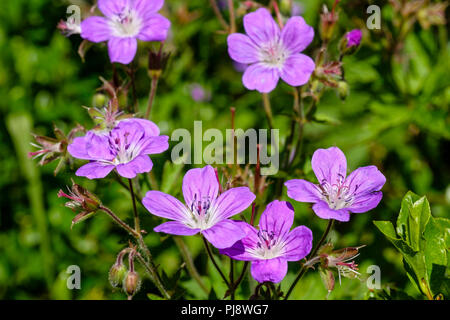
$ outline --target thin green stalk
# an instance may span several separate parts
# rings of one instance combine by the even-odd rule
[[[151,81],[151,85],[150,89],[149,96],[146,113],[145,114],[145,119],[149,119],[153,104],[157,89],[159,79],[160,78],[156,76],[152,76]]]
[[[235,300],[235,295],[234,278],[234,261],[231,257],[230,260],[230,272],[229,274],[230,282],[232,285],[230,296],[231,301],[232,300]]]
[[[129,183],[129,188],[132,200],[133,205],[134,219],[135,223],[135,227],[136,233],[141,237],[140,222],[136,205],[136,201],[133,186],[132,179],[128,179]]]
[[[210,293],[208,289],[201,278],[201,277],[195,266],[191,255],[185,243],[181,237],[175,236],[173,238],[175,242],[179,249],[184,261],[186,264],[187,269],[190,275],[199,285],[203,291],[207,294]]]
[[[202,237],[207,253],[213,264],[219,273],[223,280],[226,284],[228,288],[230,288],[230,284],[223,273],[220,269],[220,268],[216,262],[207,241],[204,237]]]
[[[314,257],[321,246],[326,239],[334,224],[334,219],[330,219],[328,223],[327,227],[321,238],[314,248],[310,255],[308,255],[312,258],[315,258]],[[287,300],[295,287],[299,281],[307,271],[309,269],[303,265],[298,275],[290,287],[284,299],[285,300]]]
[[[269,127],[271,129],[275,128],[274,127],[273,123],[273,119],[270,101],[269,96],[267,93],[262,93],[262,97],[264,110],[268,121]]]

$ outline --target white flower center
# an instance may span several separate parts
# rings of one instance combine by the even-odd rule
[[[259,56],[261,62],[270,67],[279,68],[277,69],[282,69],[286,60],[288,56],[288,51],[284,47],[281,41],[274,41],[265,44],[260,47]]]
[[[257,234],[259,239],[255,248],[249,250],[252,255],[260,259],[271,259],[276,258],[282,255],[284,251],[284,241],[281,241],[280,237],[276,237],[274,232],[265,230],[259,230]]]
[[[334,210],[337,210],[351,206],[354,200],[354,193],[356,189],[352,192],[349,187],[350,186],[345,185],[345,178],[339,174],[338,182],[334,184],[330,184],[329,182],[325,180],[320,184],[319,188],[322,195],[322,200],[328,203],[329,207]]]
[[[145,143],[141,138],[137,141],[128,141],[129,132],[126,132],[123,136],[119,137],[114,137],[110,136],[109,143],[110,148],[116,155],[112,162],[115,165],[127,163],[135,159],[139,155],[145,144]]]
[[[192,228],[204,230],[211,228],[215,223],[215,211],[216,209],[214,200],[207,197],[202,198],[195,193],[194,198],[187,211],[188,216],[189,220],[185,222],[186,225]]]
[[[137,36],[140,32],[142,27],[142,20],[139,16],[134,10],[125,8],[121,13],[116,15],[109,20],[109,23],[114,36],[124,38],[133,37]]]

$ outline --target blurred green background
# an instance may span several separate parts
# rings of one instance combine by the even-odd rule
[[[78,4],[85,13],[92,4],[86,1],[25,0],[0,1],[0,113],[0,299],[121,299],[125,297],[119,289],[112,289],[108,281],[108,272],[117,254],[127,243],[127,236],[102,213],[70,229],[74,215],[57,196],[57,191],[71,184],[70,179],[94,192],[123,219],[131,222],[132,210],[129,194],[112,179],[90,180],[74,176],[74,171],[81,163],[76,162],[73,169],[67,167],[54,177],[55,163],[42,167],[26,156],[32,149],[32,133],[53,136],[52,127],[54,123],[66,133],[78,122],[88,128],[94,126],[83,106],[97,106],[96,89],[101,86],[100,76],[110,80],[112,72],[105,45],[94,45],[86,54],[84,64],[76,52],[82,40],[76,35],[66,39],[55,27],[65,17],[67,5]],[[446,25],[426,25],[433,16],[430,12],[419,11],[440,2],[424,1],[411,12],[398,12],[393,1],[355,1],[340,2],[338,27],[329,48],[331,57],[336,54],[337,43],[344,33],[355,28],[363,29],[362,47],[356,54],[343,58],[345,75],[351,91],[344,102],[333,89],[327,90],[318,105],[316,117],[322,121],[306,124],[303,163],[296,166],[291,178],[305,174],[310,180],[315,181],[310,165],[311,154],[317,149],[337,145],[347,155],[349,171],[368,164],[375,164],[387,177],[382,203],[369,213],[352,216],[351,222],[337,224],[332,236],[336,248],[366,244],[357,260],[364,276],[368,265],[380,265],[382,286],[396,289],[416,298],[420,298],[405,275],[400,255],[373,225],[372,220],[396,220],[401,199],[408,190],[428,197],[434,217],[449,217],[450,201],[450,121],[448,105],[450,98],[449,55],[448,31]],[[171,33],[164,49],[173,53],[161,79],[152,113],[152,118],[168,136],[176,127],[192,130],[194,120],[203,120],[203,128],[230,128],[230,106],[236,107],[236,128],[266,128],[260,94],[246,90],[227,53],[226,34],[218,32],[221,28],[207,0],[167,0],[162,13],[172,21]],[[173,239],[150,232],[160,222],[140,207],[144,229],[150,233],[144,238],[160,266],[170,276],[179,270],[182,260]],[[292,102],[291,89],[282,82],[271,95],[275,123],[283,142],[288,134]],[[194,261],[208,288],[213,282],[218,298],[225,292],[217,273],[208,262],[199,238],[185,237]],[[163,179],[177,172],[170,164],[170,150],[153,158],[156,183],[175,196],[180,196],[183,168],[172,184]],[[150,80],[147,75],[147,51],[153,44],[140,43],[136,60],[136,91],[141,112],[145,111]],[[324,299],[327,293],[317,272],[308,272],[291,297],[295,299]],[[305,52],[311,56],[320,44],[318,33],[319,15],[323,2],[331,9],[332,1],[297,1],[307,22],[317,30],[315,39]],[[364,281],[343,278],[329,299],[362,299],[370,296]],[[317,240],[327,223],[315,216],[308,204],[293,203],[296,210],[296,223],[310,226]],[[182,268],[179,285],[186,290],[183,298],[200,299],[208,297]],[[374,3],[381,7],[381,30],[369,30],[365,27],[367,6]],[[70,264],[81,266],[81,290],[67,290],[67,268]],[[195,101],[190,93],[193,84],[200,84],[211,96],[205,101]],[[146,279],[136,299],[146,299],[146,293],[157,293],[151,282]],[[287,289],[300,265],[291,262],[289,272],[281,287]],[[245,280],[237,298],[249,297],[251,283]],[[238,28],[242,30],[242,13],[238,17]],[[236,7],[242,9],[240,1],[234,1]],[[221,2],[226,17],[228,8]],[[143,184],[141,194],[149,187]],[[283,13],[289,14],[281,2]],[[224,270],[229,265],[224,258]]]

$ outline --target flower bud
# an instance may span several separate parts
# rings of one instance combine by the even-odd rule
[[[123,282],[128,271],[126,267],[122,262],[118,263],[116,262],[111,268],[109,272],[109,276],[108,278],[110,283],[112,287],[117,287]]]
[[[356,52],[360,45],[362,37],[362,33],[360,29],[355,29],[346,33],[341,39],[339,44],[339,48],[341,53],[341,55],[350,55]]]
[[[341,100],[345,100],[348,95],[350,90],[349,91],[349,86],[347,82],[343,81],[339,81],[338,84],[338,93]]]
[[[139,291],[141,283],[141,280],[137,272],[133,271],[129,271],[123,281],[123,288],[126,294],[130,297],[131,297]]]
[[[161,75],[167,64],[168,60],[170,57],[170,53],[164,53],[161,47],[158,51],[152,50],[149,51],[149,58],[148,71],[150,78],[159,78]]]
[[[323,10],[320,16],[320,35],[321,39],[323,42],[327,42],[331,40],[338,18],[338,14],[335,10],[339,0],[336,0],[334,4],[331,12],[329,12],[327,7],[326,6],[326,5],[323,6]]]

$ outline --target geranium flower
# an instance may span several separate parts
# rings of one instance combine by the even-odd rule
[[[360,43],[362,38],[362,34],[361,30],[357,29],[355,29],[350,31],[345,34],[345,39],[346,37],[347,42],[346,46],[347,48],[355,46],[359,46]]]
[[[125,64],[129,64],[133,59],[137,50],[137,39],[144,41],[162,41],[166,39],[170,23],[168,19],[157,13],[163,6],[165,0],[98,0],[98,7],[105,17],[94,16],[86,19],[81,23],[81,37],[95,43],[107,41],[110,61]]]
[[[326,149],[319,149],[314,152],[311,163],[314,172],[319,182],[318,186],[303,179],[295,179],[287,181],[285,184],[288,196],[296,201],[314,203],[312,208],[317,215],[323,219],[335,219],[341,221],[349,221],[350,217],[350,212],[355,213],[361,213],[366,212],[376,207],[382,198],[382,194],[381,189],[387,180],[382,173],[374,166],[369,166],[358,168],[346,178],[347,168],[347,164],[345,156],[339,148],[335,147]]]
[[[244,27],[247,34],[234,33],[228,36],[228,51],[231,58],[237,62],[250,65],[243,74],[243,84],[247,89],[267,93],[275,89],[280,77],[291,86],[300,86],[306,84],[315,68],[315,62],[309,57],[300,53],[310,44],[314,36],[314,31],[312,27],[306,24],[303,18],[299,16],[291,17],[281,31],[267,9],[262,8],[244,16]]]
[[[143,119],[133,119],[121,120],[116,127],[109,131],[99,133],[91,130],[83,137],[79,137],[74,139],[72,144],[68,145],[68,151],[73,157],[81,159],[90,160],[89,163],[79,168],[76,173],[77,176],[84,176],[90,179],[103,178],[109,174],[115,168],[118,174],[126,178],[133,178],[139,173],[149,172],[152,169],[153,163],[148,155],[160,153],[168,149],[168,136],[159,136],[159,129],[153,122]]]
[[[172,220],[156,227],[153,231],[177,235],[194,235],[200,232],[215,248],[224,248],[232,246],[235,242],[243,238],[245,233],[237,222],[229,219],[231,217],[245,210],[255,200],[255,195],[246,187],[231,188],[218,196],[219,184],[213,168],[209,165],[203,168],[192,169],[187,172],[183,179],[182,191],[184,196],[185,204],[172,196],[159,191],[148,191],[142,202],[148,211],[154,215]]]
[[[275,283],[279,282],[286,276],[288,261],[297,261],[303,259],[310,251],[312,247],[312,233],[310,229],[304,226],[297,227],[290,231],[292,225],[294,220],[294,211],[290,203],[276,200],[268,204],[261,216],[258,229],[245,222],[239,222],[242,229],[245,230],[246,236],[231,247],[219,251],[235,260],[251,261],[251,273],[254,279],[261,283],[268,281]]]

